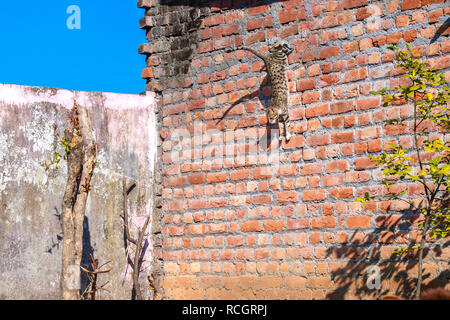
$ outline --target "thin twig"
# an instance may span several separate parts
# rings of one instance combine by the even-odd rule
[[[112,261],[109,261],[103,264],[99,267],[98,266],[98,259],[94,259],[94,258],[91,252],[90,256],[91,258],[91,264],[92,270],[89,270],[81,266],[80,267],[83,271],[87,273],[90,280],[90,284],[89,285],[83,294],[83,295],[87,294],[91,294],[91,300],[95,300],[95,298],[96,292],[102,289],[107,291],[110,292],[108,290],[103,288],[109,281],[108,281],[101,286],[97,288],[97,275],[102,273],[106,273],[111,272],[112,268],[105,270],[100,270],[102,267],[111,262]],[[90,287],[91,290],[88,291],[86,290]]]
[[[136,185],[136,180],[134,180],[127,186],[126,182],[126,178],[124,175],[122,180],[123,184],[123,196],[124,218],[124,227],[125,235],[126,239],[135,245],[135,253],[133,263],[133,287],[137,300],[143,300],[143,296],[141,291],[139,282],[140,264],[140,259],[142,252],[142,248],[144,237],[150,221],[150,215],[147,215],[144,225],[142,229],[138,229],[138,239],[133,238],[130,233],[129,227],[128,206],[127,196]]]

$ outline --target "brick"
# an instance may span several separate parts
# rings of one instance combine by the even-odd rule
[[[314,135],[308,136],[307,141],[308,145],[311,146],[315,146],[326,145],[330,143],[330,134],[325,134],[321,135]]]
[[[317,54],[316,50],[305,50],[303,53],[302,57],[302,61],[305,62],[314,60]]]
[[[276,196],[277,203],[287,203],[291,202],[295,203],[298,202],[299,197],[298,196],[298,192],[294,191],[284,191],[282,192],[278,192],[276,195]]]
[[[330,277],[322,276],[311,276],[313,277],[308,277],[307,282],[307,287],[310,288],[320,288],[322,289],[331,287],[331,279]],[[320,300],[320,295],[319,298]]]
[[[323,104],[312,106],[306,108],[306,114],[305,112],[306,118],[308,118],[317,117],[327,115],[329,112],[329,104],[327,103],[328,104]]]
[[[186,230],[186,226],[170,226],[169,229],[169,235],[174,236],[181,236],[185,234]]]
[[[285,222],[282,220],[264,220],[264,230],[267,231],[280,231],[284,230],[285,226]]]
[[[226,36],[234,34],[237,34],[239,31],[239,24],[235,24],[231,25],[227,25],[222,27],[222,33],[225,37]]]
[[[322,217],[312,218],[312,228],[315,229],[331,228],[335,228],[336,224],[336,218],[334,217],[329,216],[326,216]]]
[[[324,48],[320,50],[318,58],[320,60],[329,58],[335,56],[339,56],[340,52],[340,48],[336,46],[332,46],[330,47]]]
[[[306,92],[302,94],[302,103],[306,105],[319,101],[321,93],[319,92],[321,91],[313,91],[311,92]]]
[[[363,68],[361,68],[348,71],[345,73],[342,81],[343,83],[348,82],[358,81],[367,78],[368,72],[367,68],[365,67]]]
[[[247,21],[247,30],[249,31],[253,31],[251,30],[262,28],[264,24],[265,19],[263,18],[259,18],[261,19],[254,19]]]
[[[250,45],[259,42],[263,42],[265,39],[265,32],[266,31],[262,30],[255,33],[253,33],[247,36],[246,41],[246,45]]]
[[[364,110],[376,108],[380,106],[381,104],[381,98],[378,96],[374,97],[362,98],[356,100],[356,110]]]
[[[344,188],[336,188],[330,189],[330,196],[337,199],[350,199],[354,198],[354,188],[352,187],[346,187]]]
[[[376,167],[376,163],[368,158],[357,158],[355,159],[354,160],[354,169],[357,170],[363,170]]]
[[[416,9],[421,8],[422,4],[421,5],[421,0],[403,0],[403,1],[401,4],[401,10],[405,10]]]
[[[408,15],[400,15],[396,17],[396,24],[397,28],[405,27],[409,25],[409,23],[410,19]]]
[[[306,277],[298,276],[288,276],[284,278],[284,283],[287,288],[306,288],[307,279]]]
[[[254,168],[252,172],[253,178],[254,179],[258,179],[271,178],[273,175],[273,168],[271,167],[256,167],[258,168]]]
[[[296,23],[289,26],[285,27],[282,28],[280,34],[280,38],[284,38],[298,34],[298,31],[299,25]],[[290,57],[292,57],[291,55]]]
[[[242,117],[239,119],[238,126],[241,128],[250,127],[258,125],[259,119],[260,118],[256,115],[252,116]]]
[[[250,200],[249,196],[243,195],[239,195],[241,196],[234,196],[230,198],[230,205],[233,206],[245,206],[249,204],[250,204]],[[233,192],[234,194],[234,191]]]
[[[418,30],[414,29],[410,30],[406,30],[403,37],[406,42],[412,42],[416,40],[418,35]]]
[[[360,50],[359,49],[358,41],[350,41],[352,42],[347,42],[343,44],[343,48],[344,54],[347,54],[356,51]]]
[[[170,177],[169,180],[169,186],[173,187],[177,187],[185,185],[186,181],[186,177],[180,176],[182,177]]]
[[[283,11],[283,9],[278,12],[278,18],[280,23],[283,24],[291,22],[296,20],[298,15],[297,10],[285,9]]]
[[[330,74],[319,76],[318,81],[319,88],[320,87],[324,87],[334,85],[340,82],[340,74],[338,73],[330,73]]]
[[[302,91],[311,90],[315,88],[315,79],[313,78],[307,78],[309,79],[304,79],[297,81],[297,91],[301,92]]]
[[[246,16],[245,12],[241,10],[233,10],[225,13],[225,22],[228,23],[226,24],[231,23],[237,20],[240,20]]]
[[[446,40],[441,43],[441,50],[443,53],[447,53],[450,52],[450,40]]]
[[[369,228],[371,227],[370,222],[372,217],[368,216],[349,216],[347,217],[346,218],[346,224],[348,228]]]
[[[149,68],[151,67],[147,68],[146,68],[142,70],[141,77],[142,78],[146,79],[147,78],[152,78],[154,76],[153,72],[153,68]]]
[[[367,50],[373,47],[373,42],[371,38],[365,38],[360,40],[359,45],[361,51]]]
[[[372,14],[369,8],[367,7],[363,7],[365,8],[361,8],[356,11],[356,20],[363,20],[371,17]]]
[[[207,207],[207,200],[205,199],[191,199],[193,200],[189,200],[189,209],[197,210],[198,209],[202,209]]]
[[[287,229],[290,230],[307,229],[310,227],[310,223],[308,218],[297,218],[293,219],[289,218],[287,221]]]
[[[387,42],[387,36],[385,35],[380,35],[372,38],[373,45],[377,47],[380,47],[386,44]]]
[[[258,6],[254,6],[249,8],[248,11],[248,15],[251,16],[252,16],[264,13],[269,11],[270,7],[267,5],[260,5]]]
[[[342,9],[350,9],[364,6],[368,4],[367,0],[343,0],[339,2],[339,6],[341,7],[342,5]]]
[[[326,164],[326,172],[347,171],[348,169],[349,171],[349,164],[347,160],[335,160]]]
[[[313,163],[309,164],[305,164],[302,166],[301,173],[303,175],[320,174],[323,172],[321,163]]]
[[[448,67],[449,65],[450,67],[450,56],[439,56],[441,57],[432,58],[427,60],[426,62],[430,67],[434,67],[437,70],[443,69]]]
[[[197,47],[197,53],[199,54],[209,52],[214,50],[214,43],[213,41],[209,41],[207,42],[199,43]]]
[[[279,166],[277,173],[277,176],[294,176],[298,174],[298,169],[297,165],[291,164],[293,165],[283,165]]]
[[[331,114],[336,114],[345,113],[351,111],[353,111],[353,101],[351,100],[343,100],[345,101],[334,102],[336,103],[331,103]]]
[[[222,207],[227,206],[228,202],[228,199],[226,198],[209,198],[208,201],[208,206],[211,207]]]
[[[223,233],[227,232],[227,224],[225,223],[214,223],[212,224],[208,224],[208,231],[210,234],[219,233]]]
[[[216,173],[211,173],[207,175],[207,179],[208,183],[212,183],[223,182],[227,180],[227,173],[225,172],[220,172]]]
[[[307,70],[308,70],[308,76],[312,77],[320,74],[320,64],[314,64],[310,66],[309,66]]]
[[[224,24],[225,20],[225,16],[222,14],[216,14],[218,15],[214,15],[206,17],[203,21],[203,25],[206,27],[214,26],[217,25]]]
[[[356,37],[363,35],[364,31],[363,33],[363,25],[364,24],[360,23],[359,24],[352,26],[351,31],[352,29],[352,34],[355,38]]]
[[[204,173],[200,173],[196,174],[193,174],[189,175],[188,180],[189,183],[192,184],[202,184],[206,183],[206,174]]]
[[[253,195],[252,198],[252,203],[256,205],[269,204],[273,203],[272,202],[272,198],[271,195],[263,194],[259,195]]]
[[[241,223],[240,230],[243,232],[256,232],[261,231],[261,223],[258,221],[245,221]]]
[[[328,175],[323,177],[322,179],[322,183],[324,187],[332,186],[341,185],[344,183],[343,175],[342,174],[340,175]],[[326,214],[324,208],[324,214]],[[329,213],[332,214],[332,213],[333,212]]]
[[[302,193],[302,197],[303,201],[321,201],[326,199],[326,191],[323,189],[319,189],[317,190],[304,190]]]
[[[332,136],[332,143],[349,143],[354,141],[353,132],[339,132],[337,133],[333,133]]]
[[[378,127],[370,127],[359,130],[358,129],[357,136],[360,141],[361,140],[374,139],[380,137],[381,133],[381,129]]]
[[[412,13],[412,23],[415,24],[423,22],[426,20],[426,12],[424,11],[416,11]]]
[[[430,23],[439,22],[439,18],[443,15],[443,10],[444,9],[441,8],[433,10],[428,13],[428,22]]]
[[[250,175],[250,169],[244,169],[240,170],[235,170],[230,172],[230,179],[233,180],[243,180],[248,179],[248,178]]]
[[[339,22],[337,16],[332,14],[330,14],[325,16],[324,16],[320,25],[320,28],[330,28],[339,25]]]
[[[397,32],[397,33],[387,35],[386,41],[390,44],[396,44],[400,42],[402,38],[402,34],[401,32]]]

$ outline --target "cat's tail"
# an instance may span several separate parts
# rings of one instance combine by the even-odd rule
[[[244,50],[248,51],[252,53],[256,56],[263,60],[267,66],[267,57],[254,49],[249,47],[243,46],[241,46],[234,49],[227,49],[226,51],[227,53],[232,52],[239,50]]]

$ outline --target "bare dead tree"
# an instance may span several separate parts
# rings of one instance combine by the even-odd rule
[[[96,161],[96,157],[97,147],[93,138],[91,124],[86,107],[80,107],[75,101],[71,120],[73,126],[72,130],[65,129],[65,138],[68,143],[66,150],[67,156],[67,165],[68,171],[66,188],[62,204],[62,227],[63,231],[62,252],[61,291],[63,300],[80,300],[80,268],[83,243],[82,239],[83,231],[83,223],[85,215],[86,202],[90,189],[90,183]]]
[[[128,210],[127,205],[128,201],[127,199],[128,195],[135,186],[136,184],[136,180],[134,180],[127,186],[126,182],[126,178],[127,177],[123,176],[123,192],[124,222],[124,228],[126,240],[135,245],[135,249],[133,263],[133,289],[137,300],[144,300],[143,295],[140,287],[139,278],[141,259],[142,252],[144,239],[150,220],[150,214],[147,214],[146,219],[142,228],[138,229],[138,238],[133,238],[130,233],[129,225]]]
[[[108,290],[104,288],[109,282],[110,281],[108,281],[103,284],[99,286],[97,285],[98,275],[98,274],[111,272],[109,271],[113,270],[111,268],[106,270],[101,270],[101,268],[111,262],[112,261],[109,261],[99,266],[99,262],[98,259],[94,259],[94,257],[91,252],[90,256],[91,258],[91,269],[93,270],[89,270],[81,266],[79,267],[88,275],[90,283],[83,294],[83,296],[90,294],[90,300],[95,300],[96,296],[96,292],[103,289],[103,290],[108,291]]]

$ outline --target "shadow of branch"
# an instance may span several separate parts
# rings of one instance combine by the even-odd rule
[[[410,245],[411,232],[417,223],[419,216],[415,211],[405,210],[396,215],[382,214],[376,217],[376,228],[371,231],[357,229],[346,239],[341,239],[340,244],[329,248],[326,252],[326,257],[332,259],[345,259],[331,270],[331,275],[335,285],[335,289],[327,294],[326,299],[377,299],[389,293],[397,295],[405,299],[412,299],[416,290],[418,267],[418,252],[414,251],[398,257],[393,251],[401,245]],[[450,245],[450,241],[444,239],[443,243],[433,243],[424,249],[423,288],[425,290],[430,288],[443,287],[448,283],[449,275],[448,269],[437,274],[433,272],[433,267],[427,263],[429,258],[439,258],[442,253],[442,248]],[[377,285],[375,276],[380,277]],[[377,270],[374,277],[373,269]]]

